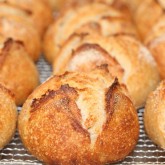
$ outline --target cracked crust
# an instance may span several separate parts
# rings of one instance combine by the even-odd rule
[[[19,117],[19,133],[26,148],[40,160],[41,160],[49,164],[89,164],[101,164],[119,161],[125,158],[133,149],[137,143],[139,131],[138,119],[136,111],[132,103],[126,94],[127,94],[125,87],[121,85],[109,75],[108,70],[101,66],[100,68],[88,73],[89,74],[73,72],[75,73],[65,73],[65,75],[58,76],[54,76],[36,89],[29,97],[25,103]]]

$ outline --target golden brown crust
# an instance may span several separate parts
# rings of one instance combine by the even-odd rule
[[[90,31],[91,32],[92,32],[90,24],[96,25],[97,24],[98,29],[94,30],[98,33],[100,33],[106,36],[108,36],[112,34],[121,33],[128,33],[137,36],[136,32],[129,18],[128,18],[121,12],[117,10],[111,6],[109,6],[103,3],[98,3],[94,2],[96,3],[91,3],[81,6],[76,7],[68,8],[64,11],[61,14],[58,18],[48,29],[48,30],[45,35],[44,40],[44,50],[46,57],[47,60],[52,63],[56,56],[62,45],[68,38],[73,33],[79,29],[81,29],[80,31],[85,33]],[[122,26],[126,27],[128,28],[122,28],[124,27]],[[84,26],[86,27],[88,28],[84,28]]]
[[[159,75],[156,64],[154,60],[148,50],[143,46],[135,39],[130,36],[122,35],[117,35],[108,37],[104,37],[99,35],[93,34],[87,35],[89,34],[73,34],[65,43],[61,48],[53,65],[54,74],[63,74],[66,70],[71,71],[88,71],[98,66],[103,64],[107,64],[109,71],[113,76],[117,76],[120,81],[126,84],[132,98],[136,106],[136,107],[140,107],[144,105],[146,99],[150,91],[154,90],[159,81]],[[92,45],[97,45],[97,47],[93,47]],[[84,50],[79,48],[84,47]],[[86,46],[84,45],[88,45],[88,48]]]
[[[24,105],[19,118],[19,132],[23,142],[27,149],[39,159],[49,164],[89,164],[93,165],[98,164],[98,165],[121,160],[123,159],[132,151],[136,144],[138,138],[139,130],[138,119],[137,114],[133,105],[126,95],[123,87],[119,85],[117,81],[113,84],[113,79],[105,69],[101,68],[87,74],[83,73],[65,73],[64,75],[52,77],[34,91],[29,97]]]
[[[11,90],[14,94],[16,99],[16,104],[19,105],[23,104],[23,103],[27,97],[38,84],[39,83],[39,79],[38,72],[34,64],[28,56],[28,55],[25,50],[22,42],[18,41],[13,41],[12,39],[8,39],[4,44],[3,48],[0,51],[0,83],[1,83],[6,87]]]
[[[103,132],[99,137],[96,143],[97,148],[95,148],[99,154],[100,151],[100,158],[103,162],[106,161],[106,163],[111,163],[115,162],[110,159],[115,159],[117,160],[120,156],[120,161],[124,155],[126,150],[127,150],[127,154],[130,152],[126,149],[133,150],[133,149],[134,144],[131,148],[131,146],[128,147],[128,144],[134,143],[135,145],[138,138],[137,136],[138,128],[134,128],[137,122],[137,118],[136,120],[132,120],[135,116],[134,111],[131,110],[131,112],[127,114],[127,118],[124,113],[125,109],[128,113],[128,107],[130,107],[132,103],[130,102],[126,105],[124,106],[120,103],[123,103],[124,95],[119,91],[121,90],[119,84],[113,84],[112,88],[110,88],[108,92],[111,92],[110,97],[107,97],[107,101],[111,102],[110,103],[109,110],[107,115],[107,119],[106,123],[103,128]],[[110,135],[107,139],[109,132],[111,132],[116,136],[112,136]],[[112,144],[111,148],[108,148],[110,147],[104,144],[108,143]],[[128,129],[132,128],[130,133],[128,133]],[[121,146],[121,141],[123,144],[123,141],[127,142]],[[116,140],[120,137],[120,141]],[[134,136],[130,137],[130,134]],[[108,160],[107,161],[108,154],[109,156]],[[101,140],[104,139],[105,141]],[[120,111],[117,110],[120,109]],[[112,113],[113,110],[113,115]]]
[[[162,81],[156,90],[150,94],[147,100],[147,101],[144,113],[144,123],[146,131],[149,137],[155,143],[162,148],[165,149],[165,132],[164,128],[165,124],[165,110],[164,112],[165,106],[165,81]]]
[[[7,145],[13,136],[15,132],[16,128],[17,114],[16,107],[13,95],[10,91],[0,84],[0,149],[1,149],[6,145]]]

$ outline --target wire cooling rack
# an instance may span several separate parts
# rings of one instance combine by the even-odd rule
[[[165,150],[160,149],[160,148],[155,145],[150,141],[145,133],[144,129],[143,120],[143,115],[144,109],[140,109],[138,112],[140,127],[140,131],[139,140],[137,145],[133,153],[132,153],[123,161],[117,164],[165,164]],[[11,165],[42,165],[42,163],[40,162],[34,157],[27,152],[25,148],[24,148],[19,136],[18,132],[17,131],[14,137],[10,143],[2,150],[0,150],[0,164]],[[40,81],[43,82],[51,75],[51,71],[52,71],[50,66],[41,56],[41,58],[37,64],[38,69],[40,74]],[[18,111],[20,111],[22,107],[18,107]]]

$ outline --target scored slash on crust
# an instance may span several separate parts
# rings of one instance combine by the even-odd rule
[[[86,107],[82,108],[82,104],[85,104],[84,100],[86,100],[83,96],[83,95],[79,93],[79,91],[84,92],[82,89],[78,89],[73,87],[71,87],[67,84],[65,85],[61,85],[61,87],[57,90],[49,90],[48,88],[47,92],[37,99],[35,98],[32,100],[30,113],[34,113],[38,110],[45,104],[49,104],[49,100],[54,100],[54,107],[55,111],[57,110],[64,111],[68,117],[72,119],[74,121],[72,124],[73,128],[77,130],[85,131],[89,135],[91,143],[91,149],[93,148],[98,136],[102,131],[102,130],[106,125],[110,121],[114,111],[114,108],[112,108],[115,103],[114,92],[120,88],[120,86],[117,78],[116,77],[112,85],[107,90],[104,94],[105,104],[105,109],[98,109],[98,111],[93,111],[93,112],[88,109],[84,109],[84,108],[88,108],[90,107]],[[95,116],[99,114],[103,114],[97,118]],[[105,67],[107,66],[103,66],[101,67]],[[88,101],[90,102],[90,98]]]

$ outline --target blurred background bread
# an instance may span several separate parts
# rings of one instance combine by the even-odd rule
[[[164,11],[165,7],[164,2],[163,0],[156,0],[158,1],[152,0],[145,0],[144,2],[140,4],[137,10],[134,15],[134,19],[138,30],[142,40],[144,43],[150,50],[157,63],[160,74],[162,79],[164,79],[165,77],[165,53],[165,15]]]
[[[37,31],[34,27],[30,20],[23,15],[23,13],[21,16],[20,11],[22,14],[22,11],[16,10],[14,8],[12,14],[8,13],[8,10],[7,10],[9,7],[3,5],[3,9],[0,13],[0,33],[5,39],[10,38],[14,38],[12,39],[18,40],[23,42],[25,46],[25,48],[32,60],[37,61],[39,58],[41,50],[41,44],[40,37]],[[1,7],[2,7],[1,3],[0,6]],[[11,11],[10,9],[9,11]]]
[[[88,72],[98,66],[103,65],[108,65],[109,70],[112,75],[118,77],[119,81],[126,84],[131,97],[137,108],[144,106],[146,98],[151,91],[155,89],[160,80],[160,79],[156,64],[152,56],[148,50],[136,39],[131,36],[121,35],[106,37],[94,34],[85,34],[75,34],[70,37],[61,48],[60,52],[57,55],[53,65],[54,74],[57,75],[62,74],[66,71],[71,71]]]
[[[47,27],[51,22],[53,18],[52,10],[51,9],[49,5],[42,0],[24,0],[26,1],[18,0],[5,0],[4,2],[0,2],[0,5],[3,4],[10,6],[14,7],[13,8],[21,10],[27,14],[27,16],[32,22],[35,28],[41,36],[42,36]],[[1,6],[0,9],[1,11]],[[11,12],[10,14],[12,15]]]
[[[150,139],[160,147],[164,149],[165,149],[165,112],[165,81],[164,81],[162,82],[161,82],[157,89],[148,96],[150,97],[148,97],[144,113],[144,122],[146,131]]]
[[[102,164],[115,162],[124,159],[134,148],[138,140],[139,128],[137,113],[133,105],[128,96],[126,88],[118,83],[117,78],[114,82],[114,79],[104,67],[99,68],[101,69],[97,69],[92,72],[84,73],[65,73],[64,75],[52,77],[36,89],[29,97],[25,103],[19,117],[19,132],[26,148],[40,160],[41,160],[48,164],[72,164],[73,162],[76,164]]]
[[[96,3],[88,3],[82,6],[73,6],[64,10],[54,22],[48,29],[44,37],[44,50],[46,58],[51,64],[56,57],[56,56],[62,45],[69,37],[71,35],[76,31],[81,28],[82,30],[85,25],[85,27],[93,24],[93,26],[97,26],[99,32],[99,28],[102,34],[107,36],[118,33],[127,33],[131,35],[137,36],[137,34],[131,20],[124,14],[118,10],[113,7],[103,3],[99,3],[95,2]],[[85,28],[84,33],[86,32]]]
[[[0,84],[0,149],[1,149],[7,145],[10,141],[14,135],[16,130],[17,114],[17,112],[14,98],[11,92],[4,87]]]
[[[42,50],[41,47],[42,38],[48,26],[53,20],[53,15],[52,10],[50,7],[48,3],[46,3],[42,0],[30,0],[26,1],[18,0],[3,0],[1,1],[0,2],[0,32],[6,39],[9,38],[13,38],[13,39],[22,41],[24,43],[26,50],[30,56],[35,62],[38,60]]]
[[[148,47],[152,53],[157,63],[160,75],[161,75],[162,79],[165,79],[165,15],[163,15],[160,20],[159,19],[155,25],[154,25],[152,29],[149,33],[145,40],[145,43]]]
[[[7,88],[12,91],[15,96],[16,104],[18,105],[22,105],[28,96],[39,83],[39,77],[37,69],[35,65],[28,55],[26,51],[22,42],[11,40],[13,39],[9,39],[5,42],[1,42],[2,40],[0,42],[0,83],[4,85]]]
[[[151,0],[145,0],[144,2],[140,4],[140,5],[135,13],[134,17],[136,25],[141,36],[142,40],[146,40],[145,39],[147,35],[155,24],[156,24],[158,20],[163,13],[163,11],[161,5],[160,6],[159,1]]]

